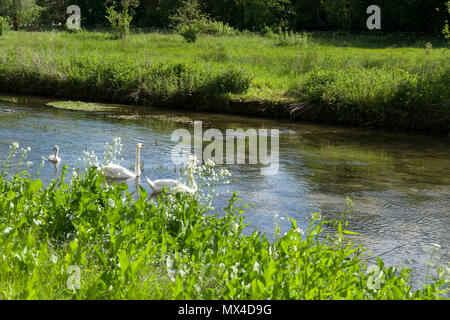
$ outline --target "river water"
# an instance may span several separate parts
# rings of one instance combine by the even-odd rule
[[[279,218],[290,217],[296,219],[300,227],[306,230],[310,213],[319,211],[325,219],[339,218],[342,211],[346,209],[346,196],[354,202],[353,211],[347,215],[350,230],[360,232],[352,240],[364,245],[374,257],[381,255],[387,265],[407,266],[412,269],[412,278],[416,286],[424,281],[434,242],[441,247],[436,253],[437,263],[447,265],[450,260],[449,242],[450,236],[450,135],[435,136],[422,134],[412,134],[304,123],[208,113],[172,111],[121,106],[108,111],[88,112],[57,109],[46,105],[49,100],[27,97],[3,97],[0,101],[0,162],[7,156],[12,141],[32,148],[27,160],[34,162],[30,172],[36,173],[42,156],[48,157],[54,145],[60,145],[61,165],[67,164],[69,168],[76,168],[84,150],[94,151],[99,156],[106,150],[105,142],[111,142],[113,137],[121,137],[123,145],[122,165],[128,168],[134,164],[136,143],[144,143],[146,147],[141,156],[144,163],[144,175],[154,178],[177,178],[170,152],[178,145],[170,139],[175,129],[186,129],[193,133],[193,121],[202,121],[203,129],[215,128],[225,133],[225,129],[278,129],[280,133],[279,142],[279,169],[276,175],[260,175],[261,165],[222,165],[232,173],[232,184],[219,187],[220,195],[214,206],[220,210],[225,206],[233,191],[237,191],[242,203],[248,205],[244,215],[248,226],[245,231],[249,233],[256,229],[271,234],[277,221],[281,223],[282,231],[287,231],[290,222]],[[40,177],[45,183],[59,176],[57,168],[47,162],[41,171]],[[130,189],[135,191],[135,181],[129,181]],[[148,184],[140,182],[148,190]]]

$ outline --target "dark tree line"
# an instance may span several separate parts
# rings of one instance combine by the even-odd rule
[[[231,26],[241,30],[261,31],[270,28],[276,32],[279,28],[297,30],[367,31],[366,22],[368,16],[366,10],[369,5],[375,4],[381,8],[382,31],[389,32],[404,31],[430,33],[439,33],[449,17],[444,0],[198,0],[201,9],[213,19],[227,23]],[[0,16],[7,16],[5,10],[9,5],[9,10],[22,3],[34,3],[41,8],[38,23],[47,24],[58,22],[64,23],[67,16],[65,12],[68,6],[74,4],[81,8],[82,16],[82,27],[87,28],[107,26],[105,0],[0,0]],[[169,18],[174,11],[181,6],[183,0],[140,0],[140,6],[129,11],[133,17],[133,26],[143,28],[155,27],[160,28],[167,28],[171,25]],[[9,12],[10,16],[15,20],[15,16]],[[121,0],[115,0],[119,5]]]

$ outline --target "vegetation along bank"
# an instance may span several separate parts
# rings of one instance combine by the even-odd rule
[[[253,299],[257,300],[310,299],[443,299],[448,292],[446,279],[438,269],[438,277],[427,277],[427,284],[415,291],[410,284],[409,269],[386,267],[381,259],[371,261],[364,249],[353,245],[345,236],[352,234],[343,221],[320,221],[318,217],[312,219],[310,229],[302,231],[293,220],[289,231],[282,236],[278,227],[273,239],[256,231],[249,235],[244,234],[243,208],[238,205],[238,199],[234,195],[222,214],[216,215],[194,197],[179,193],[174,196],[160,195],[157,205],[142,187],[137,200],[128,192],[126,184],[108,186],[95,168],[71,177],[64,168],[59,179],[55,179],[45,189],[42,182],[24,171],[9,176],[4,170],[0,175],[0,205],[2,216],[0,224],[0,299]],[[334,224],[337,235],[332,238],[323,234],[325,224]],[[76,267],[81,279],[72,283],[69,276]]]
[[[90,101],[112,102],[226,112],[370,127],[383,127],[406,130],[445,132],[450,129],[450,80],[449,53],[445,40],[404,35],[350,35],[331,33],[290,33],[261,35],[250,33],[216,36],[202,35],[193,43],[186,42],[179,34],[157,33],[134,34],[122,39],[113,39],[110,34],[98,32],[44,32],[6,31],[0,39],[0,91]]]

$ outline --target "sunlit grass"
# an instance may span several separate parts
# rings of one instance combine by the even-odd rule
[[[282,235],[279,226],[275,228],[274,240],[256,231],[249,235],[244,235],[243,208],[237,207],[238,199],[234,195],[222,215],[214,215],[197,199],[181,194],[169,197],[164,195],[158,198],[158,204],[148,200],[146,191],[142,187],[138,199],[129,194],[125,184],[109,186],[95,169],[71,178],[63,171],[60,177],[45,187],[40,180],[30,177],[25,171],[10,177],[4,170],[0,176],[0,280],[0,299],[268,299],[439,299],[446,295],[447,274],[439,273],[440,278],[430,279],[423,289],[412,291],[410,283],[409,270],[385,266],[380,258],[376,266],[368,267],[365,250],[352,244],[346,236],[355,234],[347,230],[344,221],[321,221],[315,215],[308,230],[300,230],[295,220],[286,234]],[[335,226],[336,235],[333,239],[323,234],[325,225]],[[79,268],[79,278],[68,270]],[[76,279],[77,288],[70,288],[74,283]]]
[[[194,43],[186,43],[180,35],[155,33],[132,35],[122,40],[113,40],[108,33],[84,32],[73,34],[66,32],[9,32],[0,39],[0,84],[8,91],[28,92],[69,98],[102,99],[111,102],[129,102],[147,105],[152,104],[184,105],[208,102],[210,96],[219,96],[228,101],[245,101],[282,102],[286,104],[285,114],[290,115],[289,103],[307,102],[315,111],[295,116],[332,122],[443,131],[449,127],[449,97],[448,88],[450,57],[446,44],[435,39],[410,39],[399,36],[337,36],[318,34],[309,35],[305,43],[292,42],[281,46],[278,39],[256,35],[227,36],[217,37],[203,35]],[[396,94],[395,89],[402,85],[408,94]],[[328,86],[322,82],[332,75],[335,80]],[[427,41],[432,41],[436,47],[426,48]],[[103,88],[107,94],[99,94]]]

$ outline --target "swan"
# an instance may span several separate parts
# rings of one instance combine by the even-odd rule
[[[56,163],[60,162],[61,158],[57,155],[59,155],[59,146],[57,145],[55,145],[52,151],[56,152],[55,153],[54,155],[51,155],[48,157],[48,161],[55,163]]]
[[[151,181],[147,176],[146,178],[147,182],[151,188],[154,194],[160,194],[163,188],[167,188],[167,194],[174,192],[185,192],[193,195],[197,192],[198,188],[196,183],[192,175],[191,167],[188,168],[188,173],[189,187],[177,180],[170,179]]]
[[[127,179],[140,177],[141,173],[140,166],[140,149],[144,149],[144,145],[140,143],[138,143],[136,147],[136,159],[134,173],[127,169],[119,165],[110,163],[110,164],[104,166],[100,169],[103,171],[104,175],[110,178],[121,179]]]

